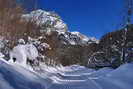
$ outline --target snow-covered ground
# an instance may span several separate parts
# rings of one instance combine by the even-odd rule
[[[96,71],[96,70],[86,68],[82,66],[75,65],[64,67],[55,68],[49,67],[45,68],[42,72],[43,73],[38,73],[33,71],[18,64],[13,63],[9,63],[5,61],[1,60],[0,61],[0,89],[133,89],[133,70],[132,72],[133,65],[132,63],[128,64],[125,64],[114,70],[115,69],[108,68],[104,68]]]

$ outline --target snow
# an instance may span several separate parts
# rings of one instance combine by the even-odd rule
[[[34,45],[32,44],[28,44],[24,45],[20,44],[15,47],[13,49],[10,53],[10,60],[8,61],[12,62],[15,61],[13,62],[18,63],[23,66],[26,66],[27,62],[27,59],[31,60],[35,60],[38,56],[38,51]],[[17,60],[12,59],[14,58]]]
[[[19,65],[20,64],[13,65],[15,64],[4,62],[6,61],[0,60],[0,89],[132,89],[133,87],[132,82],[133,84],[133,70],[132,72],[133,65],[132,63],[128,64],[125,64],[116,69],[108,68],[108,67],[97,70],[87,68],[82,66],[76,65],[69,66],[63,67],[61,67],[63,66],[54,68],[52,67],[47,67],[45,66],[41,74],[37,72],[29,70],[29,69]]]
[[[36,47],[32,44],[27,44],[29,45],[25,45],[25,51],[27,55],[27,57],[31,60],[35,60],[38,56],[38,51]]]
[[[46,81],[44,81],[33,72],[30,71],[25,69],[24,68],[17,65],[11,65],[4,63],[6,62],[0,61],[0,76],[1,74],[0,79],[0,89],[45,89],[44,82]],[[43,81],[40,81],[41,80]]]

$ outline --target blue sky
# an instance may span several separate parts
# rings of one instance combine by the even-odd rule
[[[48,11],[54,11],[60,15],[64,21],[65,22],[66,22],[69,27],[69,30],[72,31],[78,31],[88,36],[93,36],[99,39],[100,37],[106,33],[111,31],[114,30],[119,29],[117,28],[121,25],[118,24],[124,23],[123,22],[121,18],[123,17],[123,3],[122,1],[124,0],[38,0],[39,6],[41,8]]]

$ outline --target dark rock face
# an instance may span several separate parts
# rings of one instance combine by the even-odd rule
[[[132,48],[133,50],[133,25],[130,25],[127,31],[123,29],[121,30],[119,30],[105,34],[100,40],[99,44],[98,45],[98,51],[91,56],[90,55],[89,62],[88,66],[91,67],[99,67],[97,68],[108,66],[115,68],[119,67],[122,64],[127,62],[131,62],[133,60],[132,58],[133,52]],[[124,51],[125,58],[124,59],[126,60],[123,60],[123,49]]]

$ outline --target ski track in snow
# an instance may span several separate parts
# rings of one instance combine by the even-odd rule
[[[16,64],[17,65],[12,65],[0,60],[0,89],[133,89],[133,75],[132,77],[133,72],[131,71],[133,67],[133,64],[126,64],[115,70],[114,70],[110,68],[104,68],[97,71],[92,69],[84,68],[86,67],[75,66],[71,66],[62,68],[57,70],[53,72],[50,72],[39,74]]]

